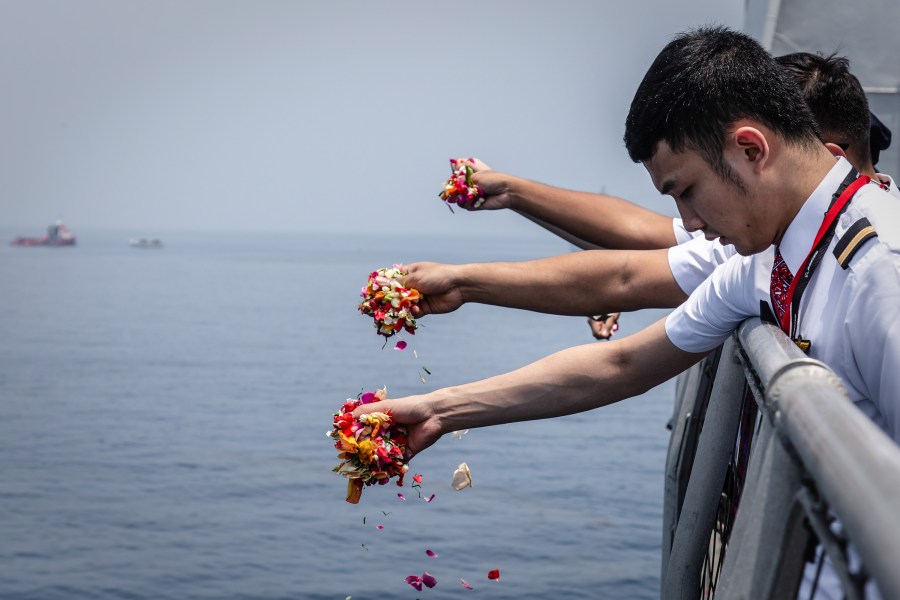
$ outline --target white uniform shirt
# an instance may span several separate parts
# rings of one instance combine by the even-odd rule
[[[894,440],[900,444],[900,201],[873,183],[861,188],[838,221],[833,240],[801,299],[798,333],[801,338],[811,341],[810,356],[827,364],[843,382],[852,401]],[[770,304],[769,290],[775,246],[750,257],[735,255],[713,272],[666,321],[667,336],[677,347],[690,352],[706,352],[720,345],[745,318],[760,315],[760,300]],[[794,274],[808,254],[833,194],[851,168],[846,160],[840,159],[805,203],[784,234],[780,248],[786,263]],[[861,246],[845,271],[832,254],[833,248],[849,227],[862,217],[867,217],[879,235]]]

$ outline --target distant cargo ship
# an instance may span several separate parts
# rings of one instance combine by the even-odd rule
[[[153,238],[153,239],[142,238],[140,239],[133,239],[129,240],[129,244],[131,247],[142,248],[162,248],[163,246],[161,240]]]
[[[76,243],[76,238],[61,220],[57,220],[55,223],[47,227],[47,233],[40,237],[34,238],[22,237],[18,237],[9,243],[13,246],[74,246]]]

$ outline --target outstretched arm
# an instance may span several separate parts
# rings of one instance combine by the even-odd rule
[[[575,347],[556,353],[520,369],[473,383],[439,390],[423,395],[384,400],[377,405],[378,411],[390,411],[397,422],[407,425],[409,435],[408,458],[430,446],[447,432],[512,422],[550,418],[589,410],[640,394],[679,373],[704,356],[685,352],[672,344],[666,337],[664,319],[636,334],[607,344],[594,344]],[[353,413],[357,417],[372,410],[371,404],[357,408]]]
[[[602,247],[616,249],[656,249],[672,247],[676,242],[672,219],[620,198],[609,195],[575,191],[559,188],[495,171],[478,159],[474,159],[472,180],[485,195],[485,201],[478,210],[493,210],[509,208],[583,249]]]
[[[407,266],[408,274],[403,281],[405,286],[419,290],[425,296],[413,313],[417,318],[428,314],[450,312],[468,301],[554,314],[586,316],[617,311],[630,311],[652,307],[675,307],[687,298],[675,280],[670,269],[667,250],[634,251],[591,250],[532,261],[463,264],[414,263]]]

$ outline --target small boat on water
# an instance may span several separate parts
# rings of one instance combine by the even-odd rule
[[[11,241],[9,245],[16,246],[74,246],[76,243],[76,238],[61,220],[57,220],[55,223],[47,227],[47,233],[39,237],[18,237]]]
[[[157,239],[139,238],[141,239],[133,239],[129,240],[129,246],[137,248],[162,248],[163,246],[161,240]]]

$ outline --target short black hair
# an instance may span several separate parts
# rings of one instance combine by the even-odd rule
[[[721,177],[744,187],[723,158],[723,145],[727,128],[738,119],[747,118],[760,122],[788,142],[812,148],[821,143],[821,138],[810,110],[800,95],[796,85],[760,44],[745,34],[723,27],[703,27],[679,34],[659,54],[645,75],[634,96],[626,122],[624,140],[631,159],[638,163],[652,158],[660,141],[665,141],[674,152],[689,148],[697,152]]]
[[[867,99],[858,79],[849,72],[849,59],[833,54],[828,56],[806,52],[798,52],[778,57],[775,59],[789,74],[798,86],[822,133],[832,141],[849,144],[846,151],[863,164],[871,162],[870,135],[870,113]]]

